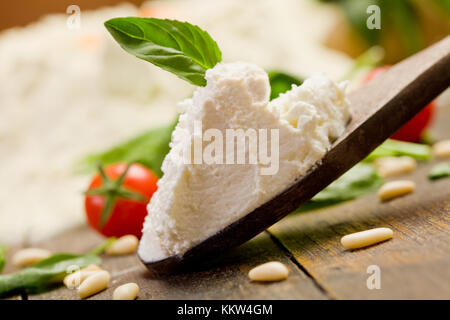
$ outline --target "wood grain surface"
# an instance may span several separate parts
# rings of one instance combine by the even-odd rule
[[[324,299],[328,297],[316,286],[313,280],[303,273],[277,245],[272,241],[267,233],[262,233],[241,247],[216,259],[204,262],[198,270],[161,279],[150,278],[148,270],[144,267],[135,254],[125,256],[111,257],[102,254],[102,267],[110,272],[112,277],[110,288],[92,297],[92,299],[111,299],[114,288],[128,282],[136,282],[141,289],[138,299]],[[86,252],[94,246],[103,240],[88,228],[79,228],[43,244],[43,246],[55,251],[60,251],[70,248],[77,252]],[[290,271],[289,281],[264,284],[254,283],[248,279],[247,273],[253,267],[268,260],[280,260],[289,267]],[[76,291],[65,288],[62,288],[39,295],[29,295],[27,299],[78,299]]]
[[[414,180],[418,185],[414,193],[382,204],[375,193],[331,208],[289,216],[268,230],[285,247],[293,254],[298,262],[315,280],[321,284],[329,296],[341,299],[427,299],[450,298],[450,179],[431,182],[426,178],[430,165],[422,166],[412,174],[398,178]],[[340,238],[347,234],[376,227],[388,227],[394,230],[394,239],[367,248],[356,250],[346,250],[340,243]],[[367,268],[372,265],[380,267],[381,289],[368,290],[366,282],[371,274],[367,273]]]

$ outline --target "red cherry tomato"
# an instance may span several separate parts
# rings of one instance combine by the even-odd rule
[[[118,237],[128,234],[132,234],[140,238],[142,234],[141,231],[144,220],[147,213],[146,206],[153,194],[157,189],[157,182],[158,178],[154,172],[139,164],[133,164],[129,166],[123,162],[106,167],[104,170],[100,167],[100,172],[93,177],[85,197],[85,208],[87,220],[91,227],[107,237],[113,236]],[[108,202],[109,197],[111,205],[110,209],[104,207]],[[122,182],[118,181],[122,175],[123,177]]]
[[[433,101],[429,104],[413,118],[401,128],[392,135],[393,140],[394,139],[412,142],[416,142],[420,141],[424,133],[426,128],[431,124],[435,110],[435,102]]]
[[[404,141],[413,142],[419,142],[425,130],[431,123],[436,109],[434,100],[432,101],[413,118],[402,127],[398,131],[393,134],[391,138]],[[391,66],[385,66],[381,67],[375,68],[369,72],[363,80],[363,83],[367,83],[387,70]]]

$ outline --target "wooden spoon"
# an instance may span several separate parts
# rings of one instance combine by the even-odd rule
[[[352,119],[343,135],[334,143],[327,154],[303,176],[297,179],[281,193],[245,216],[204,241],[191,248],[183,256],[172,256],[154,261],[142,261],[153,275],[163,275],[178,272],[214,254],[220,254],[226,250],[244,243],[281,219],[307,201],[368,155],[374,149],[388,138],[440,93],[450,86],[450,35],[440,42],[397,64],[369,83],[349,95]]]

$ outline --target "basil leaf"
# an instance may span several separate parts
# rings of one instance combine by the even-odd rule
[[[352,27],[370,46],[383,44],[383,39],[387,37],[388,33],[393,33],[400,41],[405,49],[407,55],[417,52],[425,46],[424,31],[420,24],[417,8],[413,1],[408,0],[319,0],[325,3],[334,3],[340,6]],[[376,5],[380,8],[381,14],[381,29],[368,29],[366,23],[368,17],[367,8],[371,5]],[[435,0],[435,3],[444,7],[450,7],[445,2],[446,0]]]
[[[5,258],[6,250],[7,250],[5,246],[0,245],[0,273],[1,273],[4,267],[5,263]]]
[[[389,1],[383,0],[383,12],[386,12],[389,18],[389,22],[398,34],[402,43],[405,48],[408,56],[409,55],[416,53],[425,46],[423,31],[419,22],[418,14],[411,1],[403,0]]]
[[[388,139],[371,153],[364,161],[369,162],[381,157],[392,156],[409,156],[418,160],[425,161],[429,160],[431,157],[431,149],[428,145],[413,143],[390,139]]]
[[[383,60],[385,53],[383,48],[379,46],[372,46],[367,50],[355,59],[355,61],[351,69],[343,76],[342,80],[350,80],[354,78],[356,74],[363,70],[368,70],[378,65]]]
[[[344,201],[354,199],[360,196],[377,189],[382,184],[382,180],[378,175],[372,165],[359,163],[316,195],[311,200],[315,202],[332,201]]]
[[[35,293],[41,292],[50,288],[55,285],[55,282],[61,279],[70,272],[69,268],[83,268],[93,264],[99,265],[101,261],[99,257],[93,254],[79,255],[64,253],[57,253],[31,267],[26,268],[16,273],[5,275],[0,275],[0,297],[20,292]]]
[[[442,14],[443,13],[447,15],[450,15],[450,2],[447,0],[434,0],[434,4],[442,10]]]
[[[377,29],[368,29],[366,23],[368,16],[366,9],[371,5],[376,5],[382,8],[383,0],[360,0],[356,1],[352,0],[340,0],[338,2],[352,27],[371,46],[379,44],[380,40],[381,30]],[[382,17],[384,12],[381,8],[382,12]]]
[[[277,98],[281,93],[284,93],[291,89],[293,84],[297,85],[301,85],[304,80],[292,75],[285,73],[277,71],[268,71],[268,75],[271,89],[270,100]]]
[[[101,254],[110,246],[117,240],[116,237],[110,237],[102,243],[90,251],[88,252],[91,254],[95,255],[99,255]]]
[[[351,169],[324,189],[315,196],[309,201],[294,212],[301,212],[318,209],[327,206],[333,205],[343,201],[351,200],[373,191],[379,188],[383,182],[382,178],[379,177],[372,165],[362,163],[358,163]]]
[[[16,273],[0,276],[0,297],[20,292],[37,293],[47,290],[59,285],[62,279],[69,273],[75,269],[80,269],[93,264],[98,265],[101,263],[101,259],[97,255],[101,253],[117,239],[112,236],[86,254],[81,255],[66,253],[58,253],[54,254],[48,258],[41,261],[31,267],[26,268]]]
[[[149,130],[140,135],[103,152],[90,155],[77,164],[77,171],[82,172],[94,172],[97,168],[99,162],[105,165],[118,162],[137,162],[149,168],[159,176],[162,176],[161,166],[165,156],[170,151],[169,144],[171,140],[171,135],[176,123],[176,122],[164,127]]]
[[[173,20],[150,18],[127,17],[125,18],[116,18],[106,21],[104,25],[114,38],[125,51],[177,75],[177,76],[198,86],[206,86],[205,71],[215,66],[221,59],[221,52],[217,44],[206,31],[204,31],[197,26],[184,22]]]
[[[428,177],[430,180],[434,180],[450,176],[450,164],[448,163],[440,163],[434,166],[433,166],[428,175]]]

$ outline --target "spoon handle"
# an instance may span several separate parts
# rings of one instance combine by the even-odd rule
[[[443,40],[411,57],[397,64],[369,83],[349,95],[351,106],[352,120],[346,131],[349,134],[353,132],[357,135],[357,139],[352,139],[347,142],[347,148],[352,151],[351,157],[354,158],[355,163],[361,160],[371,151],[394,133],[404,124],[412,118],[434,98],[450,86],[450,35]],[[346,139],[348,135],[344,134],[339,141]],[[353,145],[352,141],[358,144]]]

